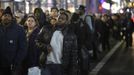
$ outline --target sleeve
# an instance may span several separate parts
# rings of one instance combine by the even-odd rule
[[[40,31],[35,41],[36,42],[36,46],[41,50],[46,50],[47,48],[47,46],[44,42],[44,35],[45,31],[44,26]]]
[[[22,61],[23,61],[27,54],[27,41],[25,32],[23,28],[21,27],[19,27],[18,30],[18,43],[17,47],[18,45],[17,49],[18,49],[16,53],[15,62],[14,60],[14,65],[18,66],[21,65]]]
[[[78,50],[77,41],[77,37],[75,35],[73,39],[72,38],[73,42],[72,40],[72,46],[71,44],[72,47],[70,52],[71,56],[70,54],[71,57],[70,62],[70,68],[71,66],[69,73],[70,71],[69,75],[76,75],[78,71]]]
[[[69,75],[76,75],[78,71],[78,51],[77,38],[73,31],[69,29],[68,30],[66,33],[64,30],[63,35],[64,35],[63,44],[63,49],[62,53],[63,53],[62,57],[62,61],[63,73]]]

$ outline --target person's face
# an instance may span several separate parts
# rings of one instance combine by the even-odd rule
[[[38,10],[37,9],[36,12],[35,11],[34,15],[38,20],[40,16],[40,14]]]
[[[103,16],[102,15],[101,19],[104,23],[105,21],[105,17]]]
[[[60,13],[64,13],[65,11],[64,10],[60,10]]]
[[[66,24],[67,20],[67,16],[63,14],[61,14],[58,18],[58,24],[61,25]]]
[[[52,18],[50,22],[53,26],[54,25],[57,23],[57,20],[53,19]]]
[[[53,17],[57,17],[58,15],[58,11],[55,9],[54,8],[51,12],[51,16]]]
[[[18,16],[15,17],[17,21],[17,23],[20,23],[21,19],[22,18]]]
[[[95,13],[95,17],[96,19],[100,19],[101,17],[101,15],[97,13]]]
[[[86,12],[85,11],[81,9],[79,9],[79,14],[82,15]]]
[[[47,9],[45,12],[46,15],[49,15],[49,11]]]
[[[2,23],[6,24],[4,25],[11,23],[12,19],[12,16],[9,14],[4,14],[1,19],[2,21]]]
[[[35,19],[31,17],[29,17],[26,22],[26,24],[28,27],[29,28],[34,28],[36,24]]]

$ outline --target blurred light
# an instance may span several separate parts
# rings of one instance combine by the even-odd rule
[[[133,6],[131,2],[127,4],[129,5],[127,6],[132,7]]]
[[[102,5],[103,8],[109,10],[110,8],[110,4],[109,3],[103,2]]]
[[[101,5],[99,5],[99,10],[103,11],[101,10],[103,9]]]
[[[105,0],[100,0],[101,3],[105,2],[103,1]]]
[[[111,7],[112,14],[113,13],[117,13],[120,8],[121,7],[117,5],[119,4],[113,4]]]
[[[70,2],[72,1],[68,0],[68,3],[72,3]]]
[[[41,0],[41,3],[45,3],[47,1],[45,0]]]
[[[6,1],[4,2],[8,1],[12,1],[10,0],[0,0],[1,1]]]
[[[73,13],[74,11],[75,13],[75,8],[73,7],[68,7],[68,10]]]
[[[13,1],[20,2],[25,1],[23,0],[15,0]]]
[[[52,0],[48,0],[48,3],[52,3]]]
[[[120,2],[120,0],[111,0],[114,2]]]
[[[26,2],[26,12],[28,15],[29,11],[29,2]]]
[[[130,12],[130,9],[125,10],[128,12]]]
[[[134,15],[133,13],[131,18],[133,21],[134,23]]]
[[[35,3],[39,0],[30,0],[30,2],[34,4]]]
[[[121,13],[124,13],[123,10],[118,11]]]

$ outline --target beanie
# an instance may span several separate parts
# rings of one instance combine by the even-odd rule
[[[11,14],[9,15],[13,16],[12,13],[11,8],[9,6],[4,10],[3,15],[6,14]]]

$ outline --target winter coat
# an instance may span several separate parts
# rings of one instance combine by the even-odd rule
[[[64,36],[63,43],[63,52],[62,63],[65,74],[70,75],[77,75],[78,69],[78,51],[77,38],[73,31],[68,28],[66,28],[62,31]]]
[[[37,49],[36,42],[35,41],[37,37],[40,30],[40,28],[39,27],[35,27],[35,29],[31,32],[27,38],[28,40],[28,51],[27,55],[28,53],[27,57],[28,61],[27,59],[28,63],[28,67],[40,66],[39,65],[39,56],[41,51],[40,51],[38,47]]]
[[[50,43],[50,41],[54,31],[52,26],[48,25],[47,25],[43,27],[40,31],[36,40],[36,44],[38,48],[39,47],[42,51],[43,49],[43,51],[47,49],[47,47]],[[45,51],[45,53],[46,53],[46,52]]]
[[[65,74],[70,75],[77,75],[78,63],[78,55],[77,42],[77,38],[73,32],[74,31],[70,30],[67,26],[66,28],[62,30],[63,36],[64,36],[63,43],[63,47],[62,56],[63,54],[62,59],[62,67]],[[40,36],[44,36],[45,37],[40,37],[40,39],[38,39],[38,44],[39,42],[41,46],[42,43],[44,45],[41,47],[43,50],[47,50],[47,45],[51,44],[50,43],[51,38],[54,31],[52,30],[50,30],[48,29],[50,28],[44,30],[48,30],[50,31],[42,31]],[[47,52],[49,51],[45,51],[43,52]]]
[[[37,38],[36,39],[36,46],[40,49],[41,53],[39,62],[41,67],[45,67],[45,63],[48,52],[47,47],[51,46],[50,45],[50,41],[54,31],[53,27],[50,25],[47,25],[43,26],[39,33]]]
[[[21,64],[27,53],[27,45],[25,32],[23,28],[23,27],[20,26],[15,23],[11,23],[8,27],[4,27],[1,22],[0,27],[0,67],[11,67],[9,66],[13,65],[17,66]]]

